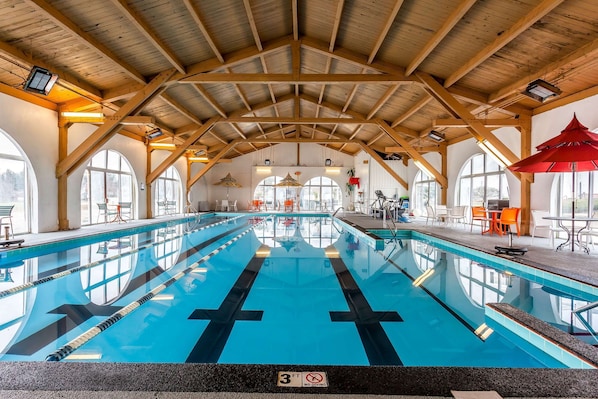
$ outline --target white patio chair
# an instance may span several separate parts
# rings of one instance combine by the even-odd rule
[[[533,241],[537,231],[547,233],[550,239],[550,244],[554,249],[554,239],[556,235],[557,237],[559,232],[565,232],[561,227],[555,226],[554,221],[543,219],[543,218],[551,215],[548,211],[540,210],[531,210],[532,218],[532,223],[533,225],[531,235],[531,243],[533,246]]]

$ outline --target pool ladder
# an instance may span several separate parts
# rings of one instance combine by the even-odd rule
[[[598,332],[595,331],[591,324],[588,320],[590,318],[583,318],[582,313],[588,312],[588,316],[594,310],[598,307],[598,301],[597,301],[578,308],[572,311],[571,316],[571,323],[570,327],[572,333],[573,329],[574,316],[581,322],[596,341],[598,341]]]
[[[337,213],[341,210],[342,210],[344,211],[344,207],[342,206],[338,208],[337,208],[332,215],[332,217],[335,217]]]

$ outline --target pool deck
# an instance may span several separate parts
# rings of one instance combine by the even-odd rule
[[[155,364],[135,364],[0,362],[0,398],[65,398],[73,399],[120,398],[124,399],[155,398],[173,399],[199,397],[211,399],[262,398],[308,399],[317,396],[331,399],[344,398],[401,398],[408,399],[431,398],[452,398],[451,391],[497,391],[503,398],[598,398],[598,370],[544,369],[501,369],[426,367],[358,367],[275,365]],[[588,254],[576,249],[556,252],[550,247],[548,239],[536,237],[532,247],[530,237],[515,237],[512,245],[527,247],[529,252],[518,258],[520,262],[598,286],[598,245]],[[478,227],[463,226],[427,225],[422,220],[395,225],[399,229],[415,230],[490,253],[495,253],[494,245],[507,246],[507,237],[481,235]],[[157,220],[141,220],[127,223],[92,226],[70,231],[29,235],[24,236],[26,246],[53,242],[58,240],[85,236],[152,223]],[[278,371],[325,371],[330,386],[301,388],[278,387],[276,383]],[[359,214],[337,215],[363,229],[381,229],[386,227],[382,220]]]

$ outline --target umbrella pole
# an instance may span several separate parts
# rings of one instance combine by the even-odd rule
[[[573,178],[572,176],[573,184],[573,198],[571,201],[571,252],[575,252],[575,177],[577,166],[575,162],[572,162],[571,169],[572,171],[573,169]]]

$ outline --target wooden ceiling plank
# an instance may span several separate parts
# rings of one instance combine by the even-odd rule
[[[251,7],[250,0],[243,0],[245,11],[256,46],[259,51],[262,51],[263,49],[262,43],[258,32],[254,16]]]
[[[242,141],[240,140],[234,140],[229,143],[216,155],[212,159],[195,175],[187,182],[187,189],[189,189],[203,176],[214,166],[218,163],[219,160],[238,144]]]
[[[422,48],[407,67],[405,72],[406,76],[411,75],[414,71],[425,59],[438,45],[462,18],[477,0],[462,0],[458,6],[449,16],[442,25]]]
[[[147,175],[146,180],[148,186],[160,176],[164,171],[178,160],[190,146],[195,144],[201,137],[212,129],[219,117],[214,117],[209,120],[203,125],[200,127],[187,138],[181,146],[177,146],[166,159],[151,172]]]
[[[519,93],[531,82],[536,79],[545,77],[552,73],[558,74],[563,67],[580,59],[592,60],[596,58],[598,51],[598,38],[597,38],[562,58],[545,66],[540,70],[531,74],[529,74],[513,83],[489,95],[488,102],[493,103],[515,93]],[[590,62],[586,62],[585,65],[595,65]]]
[[[374,47],[370,53],[369,58],[368,56],[367,64],[371,64],[375,58],[382,44],[386,38],[391,27],[403,3],[403,0],[396,0],[395,4],[386,21],[381,31],[376,40]]]
[[[291,4],[292,8],[292,16],[293,36],[293,40],[299,40],[299,24],[298,5],[298,1],[296,0],[292,0]]]
[[[212,37],[203,21],[203,19],[198,9],[194,7],[190,0],[183,0],[183,2],[197,26],[200,30],[209,46],[214,54],[221,64],[225,62],[222,54],[216,45]]]
[[[162,93],[160,96],[162,99],[182,115],[189,119],[191,121],[195,123],[200,127],[203,123],[200,118],[199,118],[176,100],[166,93]]]
[[[366,152],[371,157],[388,173],[402,186],[407,190],[409,189],[408,183],[395,172],[377,153],[366,144],[360,141],[360,145],[364,152]]]
[[[125,0],[111,0],[112,4],[122,13],[151,44],[155,48],[165,57],[172,66],[176,68],[179,72],[184,74],[186,72],[184,66],[178,58],[158,37],[153,31],[151,27],[140,18],[137,13],[132,10],[127,4]]]
[[[510,42],[544,16],[560,4],[565,0],[544,0],[535,7],[521,19],[517,21],[514,25],[499,36],[496,39],[454,72],[444,81],[444,86],[449,87],[469,72],[493,55],[499,50]]]
[[[419,161],[433,174],[435,179],[440,186],[445,189],[448,188],[448,181],[447,177],[443,175],[439,172],[408,142],[404,139],[395,131],[384,121],[378,119],[377,121],[381,129],[388,134],[391,139],[404,149],[411,158]]]
[[[283,116],[276,117],[231,117],[220,120],[220,123],[265,123],[288,124],[295,124],[299,125],[312,124],[376,124],[373,120],[368,121],[363,119],[341,118],[329,118],[299,117],[299,118],[292,116],[287,117]]]
[[[17,61],[22,68],[26,69],[25,66],[20,64],[24,62],[32,66],[35,65],[46,69],[58,75],[59,79],[57,83],[58,84],[70,89],[79,94],[84,95],[94,102],[102,102],[102,94],[100,90],[92,86],[68,73],[26,53],[19,49],[7,43],[0,41],[0,53]]]
[[[65,30],[71,33],[77,39],[83,42],[89,48],[94,51],[99,55],[112,61],[117,66],[121,68],[128,76],[141,83],[146,83],[146,79],[136,70],[131,66],[119,58],[103,44],[84,31],[44,0],[23,0],[28,4],[44,12],[48,18]]]
[[[121,121],[128,116],[136,111],[139,105],[145,102],[148,98],[152,97],[158,93],[162,86],[167,80],[176,70],[173,68],[159,74],[130,100],[119,109],[112,117],[111,121],[102,125],[86,139],[73,151],[57,164],[56,171],[56,178],[72,172],[74,166],[91,155],[90,150],[99,142],[114,135]]]

